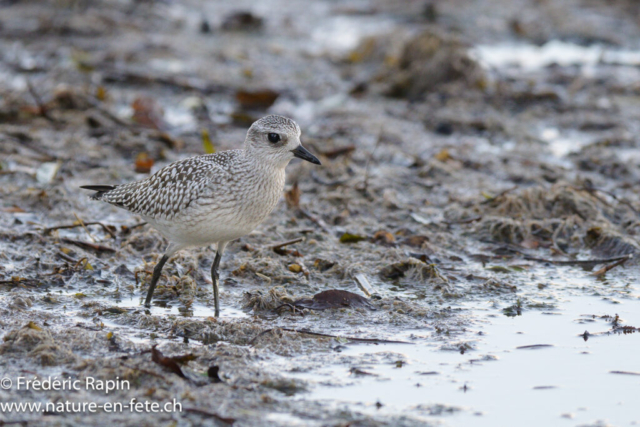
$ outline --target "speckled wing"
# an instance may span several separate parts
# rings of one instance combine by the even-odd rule
[[[229,169],[235,158],[241,153],[238,149],[214,154],[194,157],[170,164],[145,180],[117,186],[113,189],[96,195],[98,199],[146,217],[161,220],[170,220],[186,209],[208,189],[225,181],[229,173]]]

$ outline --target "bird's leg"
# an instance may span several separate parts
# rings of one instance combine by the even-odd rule
[[[213,289],[215,309],[215,317],[219,317],[219,273],[218,271],[222,255],[227,244],[227,242],[219,242],[217,246],[216,255],[212,265],[211,272],[211,276],[213,285]]]
[[[160,260],[156,265],[154,269],[150,286],[147,295],[145,302],[145,307],[150,307],[154,291],[161,274],[164,265],[170,257],[165,253]]]
[[[216,254],[211,270],[211,276],[213,285],[213,289],[215,308],[215,317],[219,317],[219,275],[218,270],[221,258],[221,252],[216,250]]]

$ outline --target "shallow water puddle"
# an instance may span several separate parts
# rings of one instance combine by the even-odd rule
[[[562,158],[569,154],[579,151],[582,148],[597,141],[599,136],[598,134],[573,130],[564,133],[554,127],[546,127],[540,133],[540,139],[548,143],[548,148],[552,155],[558,158]],[[573,164],[567,161],[560,164],[569,169],[573,169]]]
[[[601,45],[582,46],[574,43],[570,43],[557,40],[553,40],[541,46],[530,44],[512,44],[481,45],[473,48],[470,52],[474,58],[478,59],[484,66],[499,68],[518,67],[527,71],[537,70],[552,64],[557,64],[561,66],[581,65],[586,66],[594,66],[600,63],[607,64],[629,66],[633,67],[640,64],[640,52],[631,50],[609,49]]]
[[[488,45],[477,45],[469,50],[469,55],[480,63],[486,69],[522,82],[530,78],[533,83],[537,77],[546,75],[545,69],[552,66],[565,67],[575,67],[579,74],[588,78],[613,79],[623,86],[636,82],[640,77],[640,50],[635,50],[612,48],[599,44],[586,46],[558,40],[552,40],[540,46],[527,43],[503,43]],[[533,130],[541,140],[548,144],[548,151],[554,156],[548,161],[571,170],[575,167],[572,162],[564,159],[569,154],[579,151],[584,147],[600,140],[608,138],[606,131],[567,129],[560,129],[550,123],[545,123],[541,129]],[[601,96],[596,102],[599,108],[607,110],[615,106],[622,108],[617,102],[625,102],[608,96]],[[561,86],[547,80],[543,86],[553,87]],[[573,96],[559,88],[558,96]]]
[[[310,393],[296,398],[327,400],[338,406],[370,413],[411,413],[431,420],[446,415],[442,421],[449,425],[479,425],[505,425],[517,419],[519,425],[548,425],[561,423],[560,419],[573,419],[581,423],[606,420],[620,426],[640,422],[640,375],[633,375],[640,371],[636,350],[640,343],[640,334],[607,334],[589,338],[587,342],[579,335],[588,330],[591,334],[611,330],[611,318],[599,317],[619,315],[625,325],[640,326],[640,300],[628,300],[615,304],[596,297],[576,296],[561,304],[562,309],[555,311],[525,311],[522,316],[507,317],[497,308],[480,309],[478,330],[468,332],[465,340],[476,340],[476,351],[464,353],[439,350],[433,339],[427,345],[418,341],[416,345],[350,345],[335,359],[342,360],[309,373],[294,374],[317,383]]]
[[[310,50],[320,53],[325,49],[331,52],[344,53],[356,48],[365,37],[383,33],[393,28],[394,21],[388,18],[384,19],[376,15],[368,16],[340,15],[329,18],[314,29],[311,34],[311,45]]]
[[[193,318],[204,317],[214,317],[214,309],[213,305],[207,305],[197,302],[195,302],[189,306],[179,303],[173,304],[162,301],[152,302],[152,306],[148,309],[143,306],[143,297],[132,295],[111,301],[115,306],[126,309],[137,309],[149,311],[151,315],[176,315]],[[248,315],[241,310],[231,307],[221,305],[220,310],[220,316],[224,318],[232,318],[245,317]]]
[[[160,302],[152,303],[152,307],[147,308],[142,305],[143,298],[133,295],[125,298],[120,298],[107,301],[112,307],[116,307],[141,314],[145,313],[154,316],[175,316],[184,317],[196,320],[215,316],[213,307],[197,302],[187,307],[183,304],[177,303],[173,305]],[[137,344],[148,345],[151,332],[142,330],[134,326],[122,323],[117,316],[113,317],[106,313],[99,316],[88,316],[85,311],[73,310],[65,310],[65,315],[73,320],[76,325],[83,325],[90,328],[94,327],[103,329],[107,332],[112,332]],[[247,317],[246,313],[238,309],[221,306],[220,311],[221,318],[225,319]],[[175,340],[182,341],[181,337],[170,339],[154,338],[153,343],[168,342]],[[200,345],[196,339],[192,344]]]

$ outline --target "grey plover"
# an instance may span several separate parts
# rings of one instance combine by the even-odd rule
[[[222,255],[228,243],[249,233],[259,225],[274,209],[284,189],[286,165],[295,157],[320,165],[320,161],[300,144],[301,130],[297,123],[286,117],[271,115],[254,122],[247,133],[243,149],[226,151],[193,157],[172,163],[144,180],[122,185],[88,185],[80,188],[96,191],[91,197],[140,215],[170,242],[163,256],[155,266],[145,302],[149,307],[164,264],[178,251],[190,247],[206,246],[216,243],[217,248],[211,271],[216,316],[219,316],[219,266]]]

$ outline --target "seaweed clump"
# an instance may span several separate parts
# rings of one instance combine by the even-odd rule
[[[637,253],[640,246],[639,242],[633,236],[633,230],[637,222],[637,215],[629,205],[609,203],[590,189],[558,184],[550,188],[534,187],[511,193],[503,194],[479,206],[483,216],[476,229],[482,238],[497,242],[534,247],[552,247],[566,253],[589,249],[599,256],[611,257]]]
[[[3,338],[4,343],[0,347],[0,354],[6,355],[10,353],[19,354],[32,358],[44,366],[54,366],[76,362],[76,356],[62,343],[56,342],[51,334],[33,322],[30,322],[21,328],[9,331]]]
[[[436,90],[440,91],[442,85],[453,83],[461,83],[468,88],[482,88],[485,83],[484,73],[478,63],[470,57],[465,46],[456,38],[427,30],[410,40],[405,44],[396,67],[390,67],[387,77],[390,84],[386,95],[414,99],[418,99]]]

